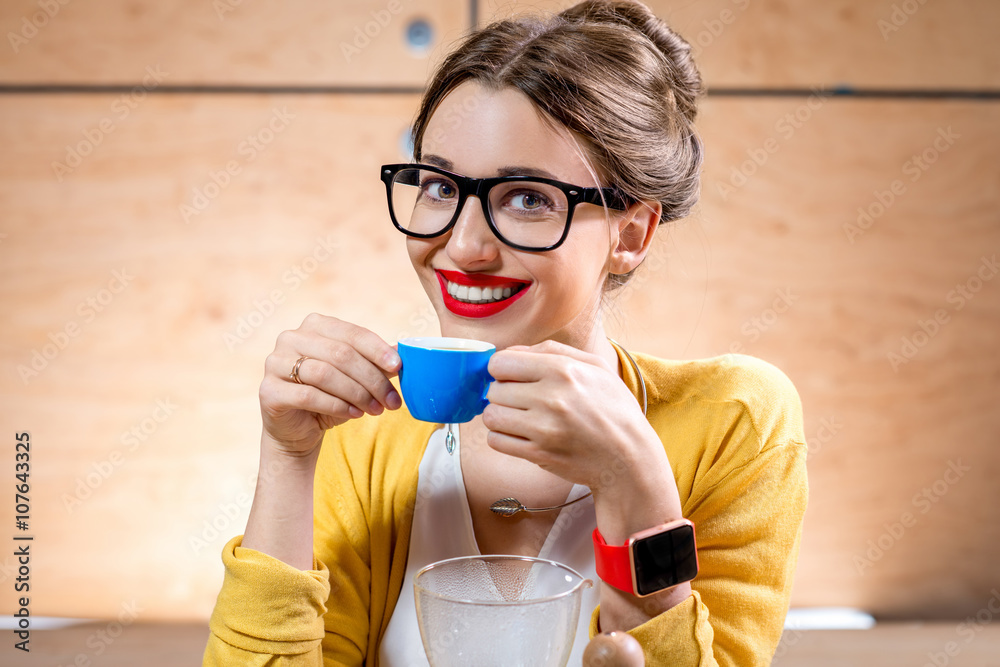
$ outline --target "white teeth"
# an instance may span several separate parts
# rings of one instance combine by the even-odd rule
[[[447,280],[447,285],[446,290],[448,294],[458,300],[470,303],[489,303],[498,301],[509,298],[523,289],[523,286],[496,288],[461,285]]]

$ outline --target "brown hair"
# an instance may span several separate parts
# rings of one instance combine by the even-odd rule
[[[699,174],[704,150],[694,128],[697,98],[703,93],[702,80],[690,54],[691,46],[641,3],[627,0],[587,0],[549,18],[521,17],[496,22],[469,35],[440,65],[426,91],[413,127],[414,156],[419,162],[424,135],[429,119],[445,96],[465,81],[473,80],[491,89],[515,88],[525,94],[545,115],[580,138],[597,172],[633,201],[659,201],[663,208],[661,223],[687,216],[699,197]],[[610,276],[611,286],[623,285],[628,276]]]

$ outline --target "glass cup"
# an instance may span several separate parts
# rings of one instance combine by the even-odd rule
[[[565,667],[573,647],[580,611],[583,590],[594,584],[571,568],[551,560],[511,555],[494,555],[453,558],[428,565],[418,572],[414,579],[415,599],[419,629],[430,667],[475,666],[480,667]]]

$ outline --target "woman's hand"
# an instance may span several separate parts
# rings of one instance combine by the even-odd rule
[[[618,377],[617,368],[610,368],[601,357],[554,341],[546,341],[530,347],[515,346],[496,352],[490,361],[489,370],[495,380],[486,396],[490,402],[482,416],[483,423],[489,430],[487,442],[495,450],[531,461],[566,480],[588,486],[594,490],[620,480],[630,467],[641,459],[650,448],[665,458],[662,446],[643,415],[642,408],[628,388]]]
[[[265,360],[265,373],[259,393],[263,423],[263,444],[270,444],[276,453],[303,456],[313,453],[319,445],[326,430],[365,413],[376,415],[387,409],[398,409],[403,402],[388,379],[398,373],[401,363],[396,350],[371,331],[332,317],[310,314],[299,328],[279,335],[275,349]],[[289,375],[300,357],[307,357],[298,367],[299,385]]]
[[[490,402],[483,414],[483,424],[490,430],[486,442],[496,450],[531,461],[568,481],[589,486],[593,492],[597,526],[608,544],[623,545],[629,535],[682,517],[682,509],[676,483],[660,437],[648,422],[638,402],[614,370],[599,357],[553,341],[547,341],[531,347],[515,346],[495,353],[488,368],[495,380],[487,396]],[[600,626],[604,631],[632,629],[690,596],[690,584],[686,582],[649,597],[639,598],[602,584]]]

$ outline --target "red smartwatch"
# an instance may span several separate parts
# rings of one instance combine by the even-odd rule
[[[698,572],[698,564],[694,526],[688,519],[681,519],[633,534],[623,546],[608,545],[597,529],[593,531],[596,573],[602,580],[619,589],[639,597],[645,597],[684,582],[694,579]]]

